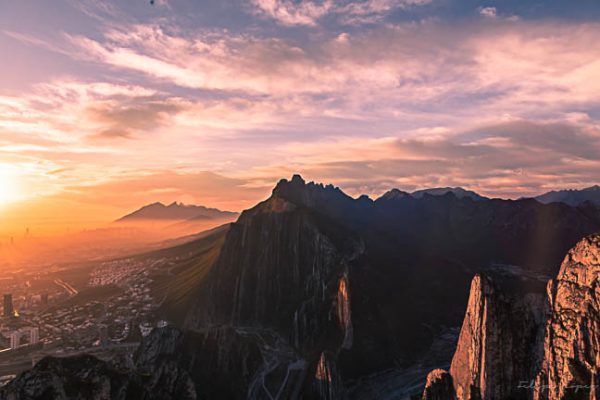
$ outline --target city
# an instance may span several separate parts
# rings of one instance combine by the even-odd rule
[[[2,315],[0,319],[0,384],[5,383],[46,355],[65,356],[80,354],[92,354],[103,359],[109,359],[117,354],[132,354],[142,337],[147,336],[154,326],[165,327],[169,322],[159,318],[157,311],[165,297],[155,287],[157,282],[168,273],[169,268],[177,265],[178,257],[138,258],[127,258],[96,263],[82,268],[69,279],[69,275],[64,276],[62,269],[56,268],[34,273],[21,271],[3,279],[1,288],[4,292]],[[88,272],[88,279],[85,283],[80,275]]]

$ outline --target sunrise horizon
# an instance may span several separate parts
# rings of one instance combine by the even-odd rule
[[[555,1],[545,7],[515,1],[496,6],[469,2],[455,4],[426,0],[311,2],[299,7],[288,1],[237,0],[239,7],[210,2],[203,6],[187,1],[140,2],[126,5],[109,2],[63,0],[50,5],[27,1],[0,5],[0,50],[16,55],[0,76],[0,213],[26,225],[64,219],[64,227],[96,225],[154,201],[177,201],[235,210],[248,208],[267,196],[277,180],[299,173],[308,180],[335,184],[353,197],[363,193],[374,197],[393,187],[408,191],[433,187],[464,187],[489,197],[514,198],[534,196],[553,190],[584,188],[597,184],[600,150],[598,48],[589,45],[600,31],[592,2],[572,9]]]

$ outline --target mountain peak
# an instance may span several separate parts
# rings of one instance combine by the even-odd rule
[[[600,185],[595,185],[593,186],[581,189],[574,189],[550,191],[534,198],[540,202],[546,204],[548,203],[559,202],[574,206],[580,205],[586,202],[590,202],[596,206],[600,205]]]
[[[377,201],[386,200],[392,200],[404,198],[411,195],[409,193],[402,191],[398,189],[394,188],[385,193],[377,199]]]
[[[278,195],[290,190],[302,190],[306,187],[306,183],[304,179],[298,174],[294,174],[290,180],[285,179],[281,179],[277,184],[273,190],[273,195]]]
[[[297,174],[295,174],[292,176],[291,183],[301,184],[303,185],[305,184],[305,180],[303,179],[301,175]]]
[[[232,212],[220,210],[199,205],[188,205],[175,201],[167,206],[160,202],[156,202],[142,207],[135,211],[117,220],[116,222],[124,222],[144,220],[188,220],[233,217],[238,214]]]
[[[282,199],[297,206],[312,207],[322,211],[327,210],[331,211],[335,209],[341,210],[357,201],[346,194],[339,188],[330,184],[324,185],[321,183],[307,182],[299,175],[297,174],[292,176],[291,180],[281,179],[273,190],[271,199],[277,198]]]

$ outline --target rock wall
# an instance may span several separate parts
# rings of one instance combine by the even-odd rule
[[[435,371],[430,374],[422,399],[494,400],[515,399],[554,400],[596,400],[600,398],[600,257],[600,235],[593,235],[582,240],[567,254],[556,280],[548,281],[545,301],[541,301],[538,293],[526,293],[520,288],[483,276],[477,276],[473,279],[469,301],[459,340],[449,373],[442,371]],[[448,393],[448,383],[451,379],[453,390]]]
[[[568,254],[562,265],[557,279],[548,283],[548,296],[550,304],[550,315],[544,343],[544,358],[543,367],[536,381],[535,388],[535,400],[579,399],[595,400],[600,398],[600,244],[600,236],[596,235],[585,239],[578,243]]]

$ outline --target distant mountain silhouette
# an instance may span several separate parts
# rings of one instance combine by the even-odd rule
[[[476,200],[488,200],[488,198],[484,197],[473,191],[467,190],[463,188],[459,187],[443,187],[439,188],[433,188],[415,191],[410,195],[416,198],[421,198],[426,194],[436,196],[442,196],[448,193],[452,193],[458,198],[463,198],[467,197]]]
[[[576,206],[586,202],[590,202],[600,207],[600,186],[597,185],[583,189],[551,191],[534,198],[542,203],[546,204],[554,202],[561,202],[569,205]]]
[[[232,218],[238,216],[236,212],[224,211],[214,208],[208,208],[204,206],[194,205],[186,205],[182,203],[174,202],[167,206],[159,202],[145,206],[117,220],[116,222],[129,222],[143,220],[200,220],[226,218]]]

